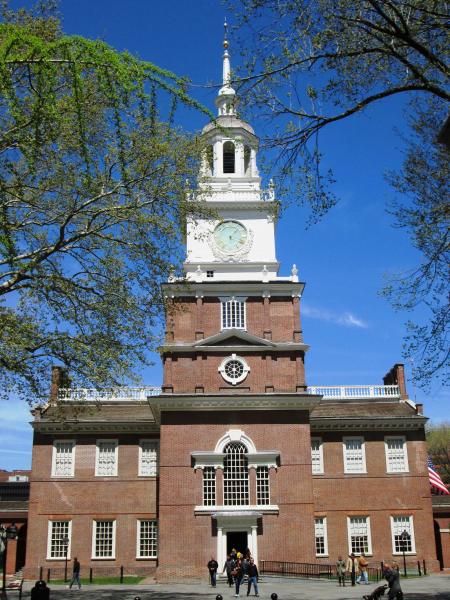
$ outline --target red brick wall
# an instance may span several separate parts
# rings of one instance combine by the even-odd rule
[[[69,439],[77,438],[75,454],[75,478],[51,478],[53,436],[34,434],[33,461],[29,510],[29,524],[25,576],[33,579],[38,576],[40,566],[62,574],[65,560],[47,560],[48,520],[72,520],[72,557],[77,556],[86,577],[90,566],[94,567],[94,573],[106,568],[118,575],[118,568],[122,565],[134,572],[151,572],[155,566],[155,560],[136,560],[136,522],[138,518],[157,519],[157,479],[153,477],[138,477],[138,465],[139,439],[153,437],[148,435],[134,436],[115,435],[81,436],[65,436]],[[116,519],[116,561],[91,559],[93,518]],[[118,477],[95,477],[96,439],[119,439],[118,456]],[[62,436],[54,436],[59,440]]]
[[[435,527],[435,533],[439,539],[437,540],[440,545],[442,564],[442,568],[446,569],[450,569],[450,506],[448,512],[435,513],[434,517]]]
[[[264,393],[269,391],[294,392],[305,385],[304,372],[303,353],[281,353],[273,354],[269,352],[255,353],[238,351],[237,355],[245,359],[249,366],[250,370],[245,380],[234,386],[225,381],[218,370],[224,358],[230,356],[230,351],[216,352],[210,355],[199,353],[174,354],[164,359],[165,374],[164,385],[172,385],[174,393],[194,393],[199,386],[206,393],[216,394],[231,391],[239,391],[255,393]]]
[[[406,558],[409,563],[416,564],[418,560],[426,560],[430,569],[436,570],[437,566],[433,530],[432,511],[426,462],[426,446],[421,432],[394,432],[398,435],[405,434],[407,441],[409,472],[404,474],[391,474],[386,472],[384,432],[338,433],[316,433],[314,430],[313,437],[323,437],[324,475],[313,476],[316,515],[327,516],[329,551],[330,558],[334,560],[339,554],[348,555],[347,516],[369,516],[370,520],[373,556],[369,560],[376,565],[382,560],[398,560],[400,556],[393,556],[390,516],[412,515],[415,535],[416,554]],[[360,435],[365,438],[366,474],[344,474],[343,450],[342,439],[346,435]],[[329,558],[323,558],[321,562],[328,562]]]
[[[190,342],[196,339],[196,332],[201,332],[204,338],[217,334],[221,331],[221,308],[219,298],[206,297],[202,299],[186,298],[174,301],[167,320],[167,329],[170,333],[167,341]],[[292,298],[283,298],[273,297],[268,299],[269,305],[268,314],[265,318],[264,301],[263,297],[249,297],[246,302],[246,317],[247,331],[252,334],[263,338],[268,326],[271,333],[271,340],[278,342],[290,342],[294,340],[294,331],[298,325],[298,303]]]
[[[230,429],[242,429],[253,441],[258,450],[280,450],[280,467],[271,477],[271,503],[279,505],[279,515],[265,515],[258,536],[259,560],[273,558],[275,553],[279,560],[312,562],[314,556],[313,535],[313,506],[309,427],[305,413],[289,412],[272,413],[268,412],[231,411],[226,413],[166,413],[162,415],[161,437],[160,494],[160,537],[158,579],[163,580],[179,577],[205,577],[205,566],[211,555],[216,555],[217,539],[213,521],[210,515],[194,516],[194,506],[202,504],[202,474],[200,470],[194,471],[191,462],[191,451],[212,451],[221,437]],[[195,553],[185,550],[195,548]]]

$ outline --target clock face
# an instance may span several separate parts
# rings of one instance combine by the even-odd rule
[[[236,221],[223,221],[214,229],[214,241],[217,247],[223,252],[231,254],[236,252],[241,249],[247,240],[248,234],[246,229],[243,225]]]

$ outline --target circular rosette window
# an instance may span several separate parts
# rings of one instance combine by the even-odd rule
[[[247,363],[243,358],[236,355],[237,354],[232,354],[231,356],[224,359],[218,369],[224,380],[233,385],[235,385],[243,381],[247,376],[250,369]]]

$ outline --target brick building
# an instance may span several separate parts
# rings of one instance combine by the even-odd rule
[[[184,281],[172,280],[163,287],[168,303],[166,340],[162,352],[164,375],[161,389],[84,390],[67,388],[60,368],[53,371],[50,403],[34,412],[34,435],[27,574],[34,577],[39,567],[60,569],[66,556],[78,556],[84,568],[109,569],[122,565],[134,573],[155,573],[159,580],[205,575],[205,564],[213,554],[221,566],[231,548],[250,549],[255,559],[316,563],[334,563],[338,554],[366,552],[372,564],[401,557],[400,534],[406,531],[406,554],[409,562],[426,559],[429,569],[437,568],[422,409],[408,399],[402,365],[395,365],[380,385],[308,388],[305,377],[305,345],[300,317],[303,288],[294,265],[290,276],[281,278],[275,250],[276,199],[273,185],[262,191],[257,166],[258,140],[252,128],[235,114],[236,96],[230,84],[229,55],[225,41],[223,84],[217,97],[218,119],[204,128],[205,152],[199,191],[216,216],[188,222]]]

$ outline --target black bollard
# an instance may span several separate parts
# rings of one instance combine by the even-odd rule
[[[278,600],[278,595],[276,593],[272,593],[271,596],[271,600]]]
[[[222,595],[218,594],[220,595],[217,595],[215,600],[223,600],[223,599]]]
[[[142,599],[138,596],[137,596],[133,599],[136,600],[140,600]]]

